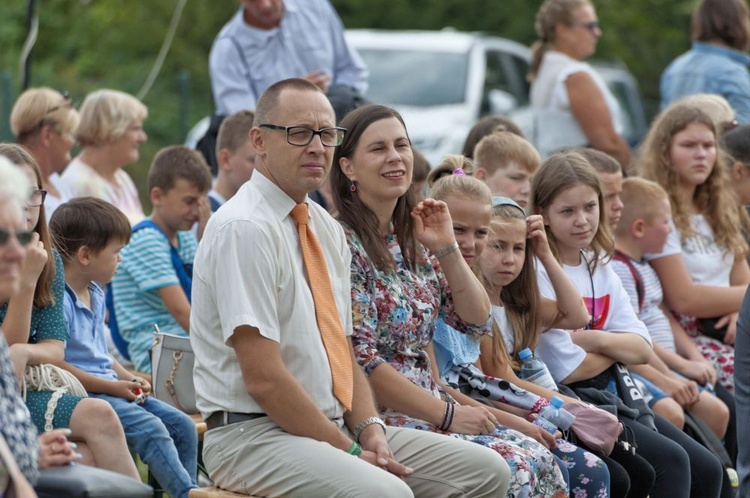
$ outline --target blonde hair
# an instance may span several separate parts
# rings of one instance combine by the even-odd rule
[[[541,164],[541,157],[532,144],[523,138],[513,133],[500,131],[491,134],[483,138],[477,143],[474,153],[475,168],[481,168],[492,174],[499,169],[507,167],[512,161],[523,167],[532,175]]]
[[[695,123],[705,125],[716,139],[716,128],[712,119],[700,109],[678,102],[671,105],[657,116],[647,135],[641,152],[638,169],[642,176],[661,185],[668,193],[673,215],[674,224],[680,232],[682,242],[696,233],[691,224],[689,206],[684,206],[679,197],[680,175],[671,167],[671,148],[675,135]],[[736,256],[745,255],[748,250],[748,245],[740,231],[741,227],[746,225],[748,215],[739,205],[735,192],[730,183],[727,168],[722,166],[726,160],[724,152],[717,142],[716,147],[717,154],[715,163],[706,181],[696,187],[692,200],[695,208],[705,217],[714,234],[716,246],[725,246],[728,252]]]
[[[533,81],[537,76],[543,57],[546,52],[555,41],[556,35],[556,26],[560,23],[569,26],[573,25],[575,21],[575,12],[582,7],[592,5],[591,0],[545,0],[538,10],[534,25],[536,33],[539,39],[532,45],[532,61],[528,77],[528,81]]]
[[[485,204],[490,205],[492,196],[490,189],[484,182],[472,176],[453,174],[456,169],[460,169],[461,161],[465,165],[470,165],[471,161],[459,155],[449,155],[444,159],[442,163],[432,170],[428,178],[428,185],[430,186],[429,197],[439,200],[444,200],[449,197],[456,197],[460,199],[468,198]],[[431,175],[436,172],[439,174],[435,176]],[[441,172],[445,174],[440,175]]]
[[[735,112],[724,96],[716,94],[708,94],[704,93],[691,95],[679,100],[677,103],[698,108],[708,115],[713,122],[717,133],[721,132],[725,123],[732,121],[735,117]]]
[[[534,262],[533,245],[527,241],[525,249],[525,259],[524,264],[517,278],[502,288],[499,292],[499,300],[505,309],[507,318],[513,329],[514,341],[514,360],[518,361],[517,352],[527,348],[535,349],[542,331],[543,322],[540,303],[541,299]],[[524,211],[518,206],[505,204],[493,207],[490,229],[490,236],[504,231],[509,223],[516,222],[525,222],[526,218]],[[509,356],[504,341],[504,337],[497,323],[493,320],[492,331],[492,354],[495,360]],[[481,271],[480,279],[489,295],[497,295],[498,291]]]
[[[462,171],[465,176],[473,176],[474,170],[474,165],[473,161],[463,156],[455,154],[449,154],[434,168],[428,173],[426,180],[427,186],[431,188],[437,181],[447,176],[459,176],[453,174],[458,170]]]
[[[81,108],[81,120],[76,133],[77,140],[83,146],[100,145],[112,142],[124,135],[131,126],[143,123],[149,114],[145,105],[138,99],[126,93],[117,90],[103,89],[90,93],[85,99]]]
[[[19,96],[14,105],[10,117],[10,124],[11,130],[18,143],[27,144],[32,136],[46,124],[50,126],[60,134],[73,134],[78,126],[80,119],[78,112],[74,109],[70,100],[67,96],[47,87],[40,87],[27,89]]]
[[[665,189],[657,183],[643,178],[635,177],[630,177],[623,180],[622,187],[622,192],[620,196],[623,206],[622,215],[615,231],[618,235],[627,234],[635,221],[641,219],[650,224],[659,213],[659,204],[664,201],[669,201],[669,196]]]
[[[589,262],[589,266],[592,271],[596,269],[600,258],[610,258],[614,250],[614,241],[608,227],[603,199],[603,192],[598,173],[590,163],[580,154],[576,152],[561,152],[552,155],[545,161],[532,179],[532,208],[534,213],[541,214],[550,207],[556,197],[562,192],[578,185],[585,185],[593,189],[596,194],[599,208],[599,218],[598,229],[589,247],[596,254]],[[553,254],[557,260],[561,261],[556,239],[550,228],[546,227],[549,244]]]

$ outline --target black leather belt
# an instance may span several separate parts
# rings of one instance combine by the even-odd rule
[[[240,413],[221,411],[212,413],[206,420],[207,431],[228,425],[255,419],[267,416],[263,413]]]

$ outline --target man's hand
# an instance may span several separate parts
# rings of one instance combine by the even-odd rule
[[[379,425],[374,424],[365,428],[362,432],[359,437],[363,451],[359,457],[367,462],[391,473],[398,477],[403,478],[407,477],[413,473],[413,469],[405,466],[396,461],[388,444],[383,430]]]
[[[330,77],[326,73],[321,70],[316,70],[302,77],[304,79],[309,81],[319,87],[323,92],[327,94],[330,86]]]

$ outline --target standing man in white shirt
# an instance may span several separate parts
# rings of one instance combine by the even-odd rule
[[[251,179],[210,220],[195,259],[191,327],[191,340],[195,353],[195,383],[198,407],[208,424],[204,445],[204,463],[217,486],[237,492],[270,496],[311,497],[506,496],[511,471],[503,459],[486,448],[438,434],[384,426],[380,421],[366,377],[353,358],[350,337],[352,330],[350,275],[351,256],[341,226],[306,196],[322,184],[332,165],[333,149],[341,143],[344,131],[336,128],[333,109],[320,89],[304,79],[291,79],[274,84],[260,97],[250,137],[257,154],[256,170]],[[336,312],[328,316],[334,323],[322,321],[321,280],[331,281],[325,290]],[[320,252],[317,264],[308,264],[311,244]],[[335,355],[330,344],[333,339],[342,346]],[[338,334],[330,334],[330,325],[338,326]]]

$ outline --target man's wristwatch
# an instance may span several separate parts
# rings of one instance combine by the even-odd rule
[[[354,430],[353,434],[357,442],[359,442],[359,438],[361,433],[368,427],[372,425],[376,424],[382,427],[384,433],[386,429],[385,423],[378,417],[370,417],[359,423]]]

